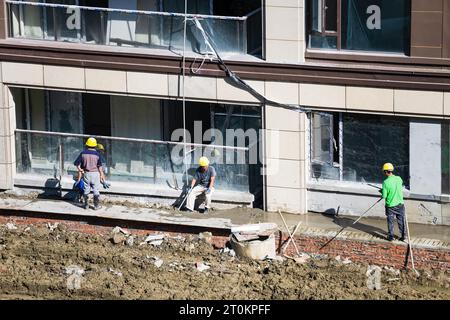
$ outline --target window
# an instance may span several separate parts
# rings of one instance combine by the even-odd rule
[[[205,54],[211,51],[206,43],[202,32],[190,17],[187,21],[186,42],[184,40],[184,0],[49,0],[32,3],[25,1],[7,1],[9,29],[10,36],[14,38],[36,39],[113,46],[146,48],[168,50],[180,53],[186,51],[190,54]],[[231,1],[213,0],[188,0],[187,14],[204,15],[196,18],[220,54],[226,57],[241,55],[250,55],[261,58],[263,53],[262,38],[262,8],[260,0],[235,0]]]
[[[394,163],[397,175],[401,176],[407,186],[409,183],[409,119],[375,116],[334,113],[332,114],[313,114],[310,119],[310,139],[311,177],[315,179],[322,179],[361,182],[381,182],[382,177],[380,169],[383,163],[390,162]]]
[[[409,50],[410,28],[410,0],[307,0],[307,29],[308,47],[315,49],[352,50],[400,53],[408,54]]]
[[[111,181],[153,184],[163,186],[181,187],[185,178],[183,159],[185,154],[175,152],[182,149],[179,145],[162,143],[166,141],[183,141],[177,133],[173,138],[173,133],[183,127],[183,105],[181,101],[63,91],[17,88],[11,88],[11,93],[14,98],[17,124],[16,137],[16,169],[18,174],[28,173],[45,176],[54,176],[57,172],[63,175],[71,175],[77,172],[73,162],[84,146],[86,135],[96,135],[99,143],[104,146],[107,175]],[[235,140],[225,141],[228,137],[225,133],[222,140],[217,138],[213,143],[206,133],[210,129],[216,128],[223,132],[228,129],[236,129],[259,131],[261,127],[261,108],[257,107],[187,101],[186,106],[187,142],[200,143],[204,146],[189,146],[187,150],[187,160],[191,161],[188,174],[192,174],[192,168],[197,168],[197,160],[203,153],[209,157],[221,179],[216,182],[219,189],[254,193],[256,202],[262,203],[262,178],[260,172],[260,163],[250,163],[250,151],[239,151],[230,147],[239,146]],[[245,146],[258,156],[259,141],[246,141]],[[243,153],[244,164],[233,160]],[[224,149],[219,147],[225,145],[230,148]]]

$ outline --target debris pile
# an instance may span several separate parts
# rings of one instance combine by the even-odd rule
[[[425,272],[418,278],[411,272],[402,272],[390,266],[381,267],[352,262],[344,257],[334,258],[327,255],[301,252],[293,257],[281,256],[265,253],[263,259],[242,259],[238,253],[228,246],[217,248],[210,244],[211,234],[175,236],[159,233],[142,236],[132,235],[128,230],[117,227],[108,235],[88,235],[75,232],[61,232],[61,225],[49,233],[50,227],[43,225],[28,227],[29,232],[8,232],[4,226],[0,230],[0,298],[10,299],[16,296],[49,299],[107,298],[146,299],[222,299],[419,299],[450,299],[449,287],[450,281],[448,273]],[[241,229],[231,236],[245,244],[260,240],[255,238],[249,241],[254,235],[270,237],[270,231],[265,234],[253,226],[251,231]],[[53,241],[56,235],[61,235],[60,241]],[[134,238],[134,245],[125,245]],[[114,236],[119,240],[116,244],[113,240]]]
[[[236,255],[242,258],[248,258],[256,260],[262,260],[276,257],[276,251],[274,231],[276,230],[276,224],[268,223],[263,223],[259,224],[253,224],[238,226],[231,229],[232,234],[230,238],[230,242],[231,248],[235,251]]]
[[[148,235],[144,240],[144,241],[139,244],[140,245],[151,244],[149,245],[155,246],[159,246],[163,243],[165,236],[166,235],[160,234],[156,234],[152,235]]]

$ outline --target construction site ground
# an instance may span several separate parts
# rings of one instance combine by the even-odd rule
[[[378,290],[368,289],[368,264],[355,263],[318,254],[311,254],[309,259],[301,262],[286,258],[281,261],[276,260],[254,261],[238,258],[220,250],[196,235],[166,237],[160,245],[141,244],[146,236],[136,235],[132,246],[123,243],[113,244],[110,235],[84,234],[69,230],[63,224],[53,227],[42,225],[4,225],[0,226],[0,299],[252,299],[433,299],[450,300],[450,275],[448,270],[420,270],[420,277],[410,270],[402,271],[381,267],[381,281]],[[238,208],[233,210],[213,211],[208,215],[182,213],[175,210],[147,205],[138,206],[114,203],[104,204],[104,208],[98,211],[81,209],[73,203],[59,200],[24,198],[1,196],[0,209],[15,212],[47,212],[62,215],[93,215],[109,219],[132,219],[224,229],[241,224],[263,222],[276,222],[281,230],[284,226],[275,213],[269,214],[257,209]],[[317,214],[299,215],[283,214],[290,227],[302,220],[301,232],[321,233],[325,234],[339,230],[355,218],[345,217],[331,217]],[[411,233],[417,245],[448,248],[450,234],[445,226],[411,225]],[[384,241],[385,220],[366,218],[349,230],[345,237],[365,237],[370,241]]]
[[[113,244],[107,236],[81,234],[67,231],[62,225],[51,231],[46,227],[22,226],[15,230],[8,230],[4,224],[0,228],[0,299],[246,299],[450,299],[450,275],[442,271],[422,271],[418,278],[411,270],[397,274],[393,271],[383,269],[380,290],[368,289],[366,273],[368,266],[363,264],[345,264],[334,259],[313,257],[302,265],[288,258],[283,261],[256,261],[242,260],[215,249],[209,244],[193,236],[189,237],[167,238],[158,246],[137,244],[144,239],[136,239],[136,245]],[[71,275],[66,272],[72,265],[82,270],[78,289],[70,286]],[[196,263],[203,263],[210,266],[209,270],[199,271],[196,267]],[[158,259],[162,260],[162,265],[156,266]]]

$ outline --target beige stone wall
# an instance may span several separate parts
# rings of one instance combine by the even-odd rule
[[[247,83],[269,99],[282,103],[312,107],[320,109],[354,112],[363,112],[396,115],[406,115],[422,117],[450,117],[450,92],[389,89],[348,86],[324,85],[285,82],[248,80]],[[182,77],[176,75],[123,71],[68,67],[21,63],[1,62],[1,72],[3,83],[7,84],[60,89],[123,94],[176,99],[180,99],[183,94],[183,88]],[[191,100],[226,103],[235,103],[259,105],[259,100],[246,91],[231,84],[227,79],[211,77],[190,76],[185,79],[186,98]],[[280,1],[280,3],[296,3],[296,1]]]
[[[265,115],[265,123],[266,127],[265,134],[266,179],[265,182],[267,211],[274,211],[281,210],[286,212],[301,213],[306,213],[306,167],[305,148],[306,142],[305,138],[306,122],[306,118],[305,114],[273,106],[267,105]]]
[[[304,10],[304,0],[265,0],[265,7],[266,22],[265,29],[265,43],[266,47],[265,52],[266,60],[270,62],[280,62],[297,64],[304,62],[305,40],[304,21],[305,17]]]
[[[15,125],[15,111],[13,103],[8,90],[1,82],[0,84],[0,189],[11,189],[13,185],[13,181],[15,170],[15,164],[16,160],[15,153],[15,139],[14,135]]]
[[[175,75],[91,69],[33,64],[1,62],[1,74],[3,86],[0,108],[0,188],[11,187],[15,167],[14,144],[13,135],[15,123],[12,105],[5,96],[7,85],[21,85],[40,88],[83,91],[162,98],[180,99],[182,95],[182,78]],[[307,106],[323,110],[439,118],[450,118],[450,92],[439,92],[387,89],[329,85],[303,84],[288,82],[258,81],[247,81],[253,88],[270,99],[283,103]],[[305,127],[306,117],[299,113],[268,105],[266,109],[265,124],[267,131],[265,140],[268,169],[280,166],[283,170],[268,176],[265,183],[268,209],[301,213],[306,212],[306,140]],[[223,78],[199,77],[186,77],[186,99],[198,101],[260,105],[259,101],[246,91],[236,87]]]

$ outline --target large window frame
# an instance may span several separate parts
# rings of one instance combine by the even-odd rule
[[[381,184],[382,176],[380,173],[380,179],[370,180],[373,172],[367,170],[367,165],[355,166],[354,157],[351,153],[355,151],[355,144],[346,145],[345,139],[355,135],[355,129],[354,124],[355,118],[361,117],[361,124],[370,124],[368,128],[383,128],[383,124],[372,123],[370,119],[372,115],[355,114],[339,112],[322,112],[309,114],[308,119],[307,142],[308,140],[307,157],[309,162],[308,169],[308,180],[311,182],[325,183],[335,182],[349,184]],[[410,189],[410,182],[409,171],[410,166],[409,143],[408,141],[407,161],[407,172],[398,172],[403,179],[407,189]],[[382,156],[377,158],[376,165],[370,166],[376,170],[385,162],[394,162],[391,157]],[[396,120],[395,118],[386,116],[386,121],[391,121]],[[395,163],[400,167],[405,167],[405,162]],[[409,127],[410,119],[405,120],[408,124],[407,129],[409,133]],[[374,137],[367,131],[370,141]],[[371,162],[364,162],[364,156],[361,163],[366,164]],[[355,174],[356,180],[350,178]],[[364,150],[364,143],[361,148],[360,150]],[[351,125],[354,129],[349,129]],[[346,128],[350,131],[345,132]]]
[[[348,19],[343,11],[343,0],[305,0],[305,35],[307,43],[306,48],[306,52],[313,53],[321,51],[337,53],[341,54],[346,53],[383,54],[409,56],[411,48],[410,47],[411,41],[410,36],[405,42],[405,47],[403,52],[397,51],[368,50],[352,49],[347,49],[343,43],[345,36],[343,33],[345,30],[344,22]],[[331,37],[336,39],[336,48],[318,48],[310,46],[311,38],[314,36],[320,36],[324,39]],[[331,16],[337,15],[335,21],[336,25],[335,30],[328,28],[326,23],[331,14]],[[405,4],[409,7],[409,23],[408,30],[410,35],[411,25],[411,1],[409,1]],[[330,6],[326,5],[330,2],[335,3],[336,7],[333,11],[328,12]],[[314,13],[319,11],[321,12],[319,17],[315,22]],[[317,30],[317,22],[319,20],[320,30]],[[320,10],[317,9],[319,6]]]
[[[307,36],[314,34],[315,35],[320,35],[324,37],[330,36],[332,37],[336,37],[337,41],[337,50],[341,50],[342,41],[341,36],[341,19],[342,11],[341,13],[342,4],[342,0],[335,0],[337,4],[336,21],[336,30],[327,30],[327,21],[328,15],[327,8],[328,10],[327,4],[329,0],[312,0],[308,2],[307,14]],[[320,9],[321,13],[319,21],[320,26],[321,30],[314,30],[313,21],[313,16],[314,15],[310,14],[314,8],[310,3],[315,1]]]

